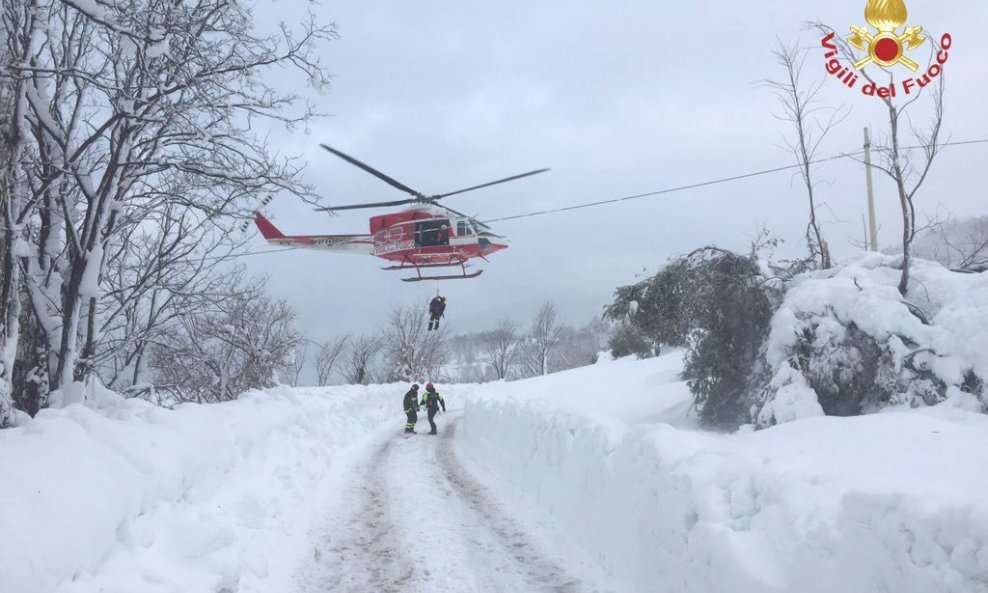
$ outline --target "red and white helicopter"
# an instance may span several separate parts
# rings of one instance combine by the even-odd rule
[[[259,212],[255,214],[255,223],[268,243],[282,246],[371,255],[393,262],[386,270],[416,269],[416,277],[402,278],[406,282],[471,278],[479,276],[483,270],[468,272],[466,262],[474,257],[487,260],[487,256],[508,247],[507,239],[494,233],[487,225],[453,209],[437,204],[440,199],[541,173],[549,169],[541,169],[444,194],[427,196],[408,187],[358,160],[328,146],[321,145],[324,149],[414,197],[409,199],[321,208],[326,211],[387,207],[415,204],[415,206],[397,213],[374,216],[369,219],[370,234],[289,236],[283,234]],[[421,269],[460,266],[462,274],[423,276]]]

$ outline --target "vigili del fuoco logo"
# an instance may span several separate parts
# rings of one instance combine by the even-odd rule
[[[945,33],[940,40],[940,47],[935,57],[920,76],[920,64],[906,54],[923,45],[927,39],[922,26],[907,26],[908,11],[903,0],[869,0],[865,9],[865,19],[870,26],[850,26],[851,35],[846,39],[850,45],[867,53],[861,60],[849,55],[852,66],[844,65],[841,61],[835,32],[830,32],[821,42],[825,55],[827,72],[851,89],[860,88],[864,95],[888,99],[903,95],[911,95],[931,84],[943,71],[952,43],[952,37]],[[871,64],[888,70],[901,65],[917,75],[906,78],[900,83],[890,82],[886,87],[873,82],[858,86],[861,71]]]

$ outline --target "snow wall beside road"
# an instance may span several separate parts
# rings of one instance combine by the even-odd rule
[[[542,386],[545,399],[483,398],[469,400],[459,439],[463,454],[510,487],[519,507],[533,507],[552,516],[602,570],[636,593],[687,592],[847,592],[894,591],[908,593],[988,591],[988,459],[988,418],[954,409],[933,410],[926,413],[894,413],[854,418],[812,418],[753,433],[718,435],[660,425],[633,425],[553,406],[574,391],[562,381],[554,401],[551,384]],[[598,392],[617,398],[623,390],[613,385]],[[582,380],[584,390],[594,391],[594,385]]]
[[[0,457],[4,471],[0,484],[0,593],[131,593],[248,592],[293,590],[294,570],[300,558],[311,557],[308,533],[313,518],[323,516],[332,502],[341,458],[353,443],[391,419],[397,435],[403,422],[398,399],[403,386],[274,389],[247,393],[237,401],[206,405],[184,404],[172,411],[103,391],[100,402],[44,411],[20,427],[0,431]]]

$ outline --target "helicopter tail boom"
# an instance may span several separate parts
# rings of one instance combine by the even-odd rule
[[[299,248],[305,248],[366,255],[373,254],[373,238],[369,235],[326,235],[286,236],[262,215],[259,213],[255,215],[255,222],[262,235],[268,243],[281,246]]]

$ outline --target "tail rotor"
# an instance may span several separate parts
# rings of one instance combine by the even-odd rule
[[[261,210],[264,208],[273,200],[274,196],[270,194],[262,200],[260,204],[253,212],[250,218],[244,220],[240,227],[240,232],[245,232],[249,226],[251,222],[253,222],[258,214],[261,214]]]

